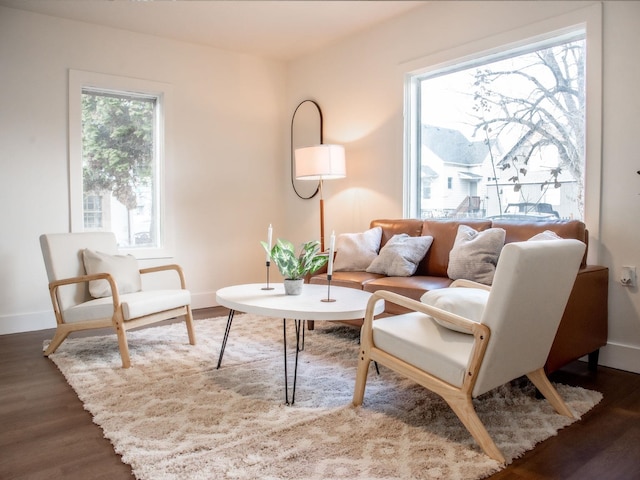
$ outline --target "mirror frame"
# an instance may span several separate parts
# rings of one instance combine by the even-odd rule
[[[292,187],[297,196],[302,199],[310,199],[316,196],[320,189],[320,180],[314,192],[309,196],[305,196],[299,192],[296,186],[296,181],[294,173],[295,167],[295,153],[294,126],[297,113],[301,106],[308,102],[315,106],[317,110],[319,119],[319,144],[323,144],[323,116],[320,107],[316,101],[308,99],[301,101],[295,109],[291,120],[290,143],[290,174]]]

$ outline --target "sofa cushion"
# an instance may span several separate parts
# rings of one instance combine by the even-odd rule
[[[141,279],[139,271],[138,263],[135,257],[131,255],[111,255],[93,250],[89,249],[84,249],[82,253],[86,273],[89,275],[100,273],[108,273],[112,275],[117,285],[118,293],[124,294],[137,292],[141,290]],[[93,280],[89,282],[89,289],[90,295],[94,298],[110,297],[112,294],[109,282],[105,279]]]
[[[491,227],[491,220],[481,219],[465,219],[464,221],[456,220],[425,220],[422,229],[422,235],[428,235],[433,237],[434,241],[425,258],[420,262],[416,275],[440,276],[446,277],[449,259],[449,253],[453,247],[458,230],[459,225],[463,224],[471,227],[478,231],[482,231]]]
[[[505,230],[500,228],[492,228],[479,232],[466,225],[460,225],[453,247],[450,252],[447,273],[450,279],[465,279],[475,281],[487,285],[491,285],[501,249],[504,245],[505,235]]]
[[[447,277],[429,276],[422,276],[415,275],[408,277],[389,277],[385,276],[369,281],[363,285],[363,290],[372,293],[381,290],[390,291],[416,300],[420,300],[421,295],[427,291],[447,288],[453,281]],[[409,312],[407,308],[395,304],[391,302],[386,302],[385,307],[385,312],[391,314],[397,314]]]
[[[520,222],[493,220],[493,228],[502,228],[506,231],[505,243],[525,241],[533,236],[546,230],[552,231],[561,237],[567,239],[574,238],[586,243],[587,239],[587,235],[584,222],[576,220],[562,221],[564,220],[537,222]]]
[[[395,219],[391,220],[385,219],[379,219],[371,221],[370,226],[371,228],[379,226],[382,228],[381,248],[395,235],[404,233],[410,236],[417,236],[422,235],[423,221],[418,219]]]
[[[362,289],[364,285],[370,282],[381,278],[385,278],[383,275],[361,271],[348,272],[334,272],[332,275],[332,279],[331,284],[334,286]],[[322,273],[312,276],[308,283],[326,285],[328,282],[326,273]]]
[[[393,236],[381,250],[379,255],[374,259],[366,271],[370,273],[377,273],[389,276],[399,276],[404,277],[413,275],[417,268],[418,263],[422,260],[431,245],[433,241],[433,237],[427,236],[421,236],[413,237],[406,234],[400,234]]]
[[[505,243],[508,243],[527,240],[536,234],[547,230],[552,231],[564,239],[576,239],[585,243],[588,250],[588,232],[584,223],[578,220],[552,220],[540,222],[520,222],[493,220],[493,227],[498,228],[503,228],[506,232]],[[586,250],[581,264],[581,268],[586,267],[587,261],[588,251]]]
[[[465,318],[478,323],[481,321],[484,310],[489,294],[489,290],[478,288],[456,287],[432,290],[422,295],[420,299],[421,302]],[[433,317],[436,322],[445,327],[463,333],[471,333],[444,320]]]
[[[382,228],[378,226],[361,233],[347,233],[338,235],[335,246],[336,252],[336,256],[334,262],[334,272],[341,271],[363,271],[367,269],[371,263],[377,256],[380,249],[380,245],[382,233]]]

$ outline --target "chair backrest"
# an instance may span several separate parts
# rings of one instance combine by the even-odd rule
[[[40,243],[49,282],[78,276],[85,275],[82,251],[87,248],[110,254],[117,254],[118,250],[116,238],[112,232],[84,232],[76,233],[44,234],[40,236]],[[88,283],[84,282],[79,284],[64,286],[58,289],[58,301],[62,310],[84,302],[90,299]]]
[[[586,245],[578,240],[566,239],[509,243],[505,245],[500,255],[490,293],[481,321],[491,329],[491,335],[472,395],[476,396],[514,379],[543,367],[550,350],[575,280]]]

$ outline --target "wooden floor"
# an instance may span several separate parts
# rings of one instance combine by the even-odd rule
[[[57,479],[80,480],[103,479],[115,480],[133,478],[130,469],[113,450],[109,441],[103,438],[101,429],[92,423],[92,419],[54,364],[41,354],[42,341],[51,338],[52,330],[0,336],[0,479]],[[585,363],[576,362],[551,375],[553,381],[598,390],[604,394],[603,401],[583,417],[580,421],[539,445],[496,475],[491,479],[573,479],[577,480],[640,479],[640,375],[602,367],[595,373],[588,371]],[[222,308],[195,311],[195,318],[205,318],[226,314]]]

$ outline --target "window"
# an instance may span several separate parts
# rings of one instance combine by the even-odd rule
[[[602,5],[594,4],[552,17],[406,62],[400,66],[405,77],[405,128],[403,209],[405,217],[453,218],[457,217],[509,215],[513,218],[580,218],[587,224],[595,243],[599,237],[602,156]],[[479,118],[494,120],[484,108],[503,108],[505,116],[514,112],[507,103],[497,103],[485,95],[486,103],[479,102],[475,94],[478,89],[497,86],[498,81],[487,84],[489,76],[482,77],[483,69],[498,68],[494,63],[549,49],[571,48],[571,55],[582,55],[581,59],[553,55],[563,68],[568,67],[576,83],[569,85],[582,89],[582,129],[572,129],[572,145],[582,145],[581,165],[568,165],[567,158],[581,158],[575,155],[562,157],[562,145],[553,145],[549,136],[547,141],[537,141],[533,135],[525,136],[511,125],[485,124],[476,129],[475,138],[468,131],[477,126]],[[456,73],[474,69],[480,75],[466,92],[467,108],[461,108],[462,103],[447,101],[444,106],[427,102],[431,91],[423,88],[428,82],[449,81],[455,92],[462,88],[454,83]],[[551,132],[562,123],[555,122],[557,111],[553,111],[549,122],[538,119],[538,126]],[[522,81],[503,81],[505,100]],[[590,249],[590,261],[597,261],[597,252]],[[556,110],[565,107],[563,100],[556,100]],[[449,176],[453,179],[452,190],[446,189]],[[577,68],[569,67],[571,62],[582,69],[582,81]],[[420,196],[423,191],[430,191],[430,199]],[[558,92],[569,87],[559,83]],[[473,110],[473,100],[479,110]],[[454,121],[455,116],[466,119]],[[566,119],[575,123],[576,118]],[[502,159],[502,164],[493,170]]]
[[[97,195],[85,195],[83,200],[84,204],[83,208],[84,216],[84,225],[86,230],[102,230],[103,213],[102,208],[102,197]]]
[[[167,251],[166,220],[163,178],[164,154],[166,150],[165,123],[168,85],[151,82],[76,71],[70,71],[70,171],[72,231],[111,231],[115,233],[120,248],[143,258],[170,255]]]
[[[510,219],[584,218],[585,112],[585,31],[581,29],[568,34],[486,56],[413,76],[414,130],[409,133],[415,146],[414,177],[418,185],[417,191],[425,191],[424,184],[428,183],[432,198],[416,197],[414,210],[422,218],[489,217],[506,217]]]

